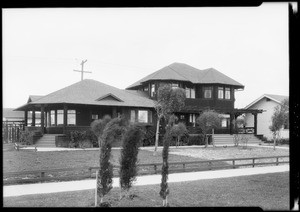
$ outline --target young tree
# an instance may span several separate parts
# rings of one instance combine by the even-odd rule
[[[185,124],[181,122],[179,123],[174,125],[171,129],[171,134],[176,137],[176,147],[179,146],[179,143],[182,137],[186,135],[188,132],[188,131]]]
[[[180,88],[173,88],[168,84],[165,85],[160,87],[159,87],[158,91],[157,100],[155,107],[157,115],[157,125],[155,141],[155,147],[154,154],[156,153],[158,144],[159,135],[159,131],[160,121],[164,118],[168,123],[167,116],[177,111],[180,111],[185,105],[185,93],[184,89]]]
[[[205,142],[205,147],[209,146],[208,145],[208,140],[207,133],[213,129],[216,129],[220,127],[220,121],[219,114],[213,110],[204,110],[197,119],[196,121],[197,123],[201,129],[204,136]]]
[[[107,123],[111,121],[111,117],[108,115],[106,115],[101,119],[96,120],[91,123],[91,129],[97,137],[98,138],[99,148],[101,147],[102,141],[103,140],[102,137],[103,132],[105,127]]]
[[[133,182],[136,180],[137,170],[137,164],[139,147],[144,135],[144,132],[141,127],[137,124],[133,124],[129,126],[129,127],[126,131],[122,139],[122,145],[120,163],[120,186],[121,190],[120,195],[120,200],[122,197],[122,191],[126,192],[125,196],[129,196],[129,190],[132,186]]]
[[[115,140],[120,138],[124,132],[125,129],[123,120],[120,118],[115,118],[113,119],[107,123],[103,131],[102,140],[102,144],[100,152],[100,166],[99,175],[97,183],[97,193],[100,197],[100,204],[104,203],[103,202],[103,198],[112,188],[112,187],[113,166],[110,162],[111,152],[111,143]]]
[[[233,122],[234,130],[233,128],[234,134],[234,144],[235,146],[239,146],[239,143],[242,138],[241,134],[239,134],[239,127],[240,129],[243,125],[244,127],[246,123],[245,122],[245,118],[243,115],[242,117],[238,117],[234,120],[231,122]]]
[[[280,131],[286,123],[287,125],[289,121],[289,101],[288,99],[284,99],[281,103],[281,104],[276,106],[274,109],[273,116],[272,114],[271,120],[271,124],[269,127],[273,135],[274,145],[274,151],[277,141],[277,140],[280,136]]]
[[[168,202],[167,198],[169,193],[168,182],[167,184],[168,176],[168,168],[169,168],[168,164],[169,146],[174,136],[174,134],[172,134],[172,129],[174,126],[175,120],[175,116],[173,115],[169,116],[167,116],[168,120],[168,123],[166,127],[166,132],[164,136],[163,145],[162,157],[163,157],[162,173],[162,177],[161,184],[160,183],[161,188],[160,193],[159,193],[163,200],[163,206],[168,206]]]

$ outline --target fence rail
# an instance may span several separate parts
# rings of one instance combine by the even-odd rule
[[[240,167],[246,167],[250,166],[252,167],[266,165],[277,165],[287,163],[289,163],[289,160],[285,160],[279,161],[279,159],[289,158],[288,154],[283,156],[261,157],[237,158],[222,159],[212,160],[196,161],[182,162],[169,162],[169,172],[172,173],[176,172],[199,171],[225,169],[231,168],[234,169]],[[38,182],[58,180],[58,181],[65,180],[76,180],[80,179],[93,178],[95,177],[95,173],[100,167],[78,167],[76,168],[71,168],[49,169],[31,171],[13,172],[9,172],[3,173],[3,183],[6,184],[16,183],[31,182]],[[153,174],[157,174],[161,173],[161,169],[159,169],[162,165],[162,163],[147,163],[145,164],[138,164],[139,170],[137,175]],[[69,171],[85,171],[87,174],[69,176],[49,177],[45,176],[45,173],[66,172]],[[26,176],[26,179],[9,179],[9,177],[19,177],[23,175],[36,175],[35,178],[29,178]],[[118,165],[113,165],[114,172],[114,176],[117,177],[120,166]],[[267,160],[270,159],[277,159],[274,161],[269,161],[259,162],[259,160]],[[238,161],[252,161],[249,163],[241,163],[237,164]],[[199,165],[201,164],[206,164],[206,166],[196,167],[192,165]],[[222,164],[220,166],[220,162],[231,162],[226,165]],[[151,169],[141,170],[142,167],[149,167]]]

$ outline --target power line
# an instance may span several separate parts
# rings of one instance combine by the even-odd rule
[[[83,73],[91,73],[93,72],[85,71],[84,70],[84,63],[88,62],[86,61],[88,60],[82,60],[81,65],[81,70],[80,71],[78,70],[74,70],[72,71],[81,72],[81,82],[83,79]]]

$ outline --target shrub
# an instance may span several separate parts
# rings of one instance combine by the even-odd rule
[[[187,146],[188,145],[205,145],[204,136],[203,134],[198,134],[200,135],[190,135],[188,138]],[[211,140],[210,138],[209,141]]]
[[[82,148],[92,148],[93,146],[92,142],[90,140],[84,139],[86,140],[79,141],[79,147]]]
[[[139,147],[142,139],[144,135],[143,129],[136,125],[133,125],[129,127],[129,128],[126,132],[122,140],[123,140],[122,145],[120,163],[120,172],[119,170],[120,178],[120,182],[121,194],[122,192],[123,191],[128,192],[136,178],[137,172],[137,164]]]
[[[34,133],[30,131],[26,130],[25,131],[21,131],[20,136],[19,142],[24,145],[32,145],[33,143],[33,139]]]
[[[281,138],[278,143],[282,145],[285,144],[289,144],[289,138]]]
[[[85,131],[84,135],[83,136],[84,140],[89,140],[91,143],[93,148],[94,147],[99,147],[98,139],[94,132],[93,131],[89,129],[90,130]]]
[[[85,140],[84,139],[84,133],[79,131],[71,131],[70,134],[70,147],[75,148],[79,147],[80,140],[81,141]]]

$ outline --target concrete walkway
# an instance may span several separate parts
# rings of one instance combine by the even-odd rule
[[[88,179],[86,180],[75,181],[61,182],[41,183],[31,184],[13,185],[3,186],[3,197],[8,197],[35,194],[52,193],[73,191],[95,189],[96,185],[96,179]],[[260,167],[250,168],[221,170],[207,171],[196,172],[180,173],[169,174],[168,179],[169,183],[210,179],[224,178],[233,177],[253,175],[262,174],[284,172],[289,172],[289,165],[280,165],[278,166]],[[134,186],[161,184],[161,174],[156,175],[138,176]],[[119,178],[113,178],[113,187],[119,187]]]

